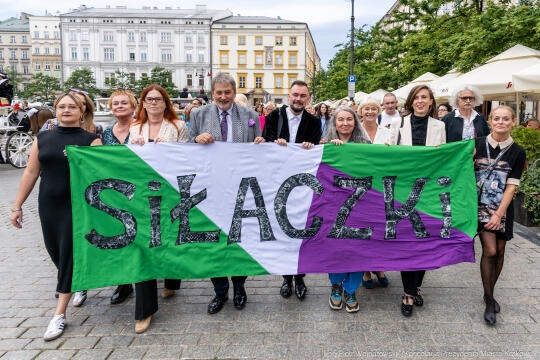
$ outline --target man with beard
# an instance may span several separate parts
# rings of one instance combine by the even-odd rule
[[[308,85],[304,81],[296,80],[291,85],[288,96],[289,105],[276,109],[266,116],[266,123],[264,128],[263,137],[268,142],[275,142],[280,145],[285,146],[289,143],[300,143],[304,148],[308,149],[319,143],[322,135],[320,119],[309,113],[305,109],[306,105],[310,102],[310,98]],[[304,300],[307,290],[303,278],[305,274],[294,275],[295,285],[295,293],[298,299]],[[280,294],[285,298],[291,297],[292,291],[292,285],[293,275],[283,275],[284,281],[281,287]]]

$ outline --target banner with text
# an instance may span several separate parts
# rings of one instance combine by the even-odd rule
[[[477,224],[476,188],[472,157],[475,142],[469,141],[430,147],[394,146],[363,144],[323,145],[307,150],[298,145],[214,143],[210,145],[167,143],[89,147],[68,146],[67,152],[70,165],[73,214],[74,258],[73,291],[159,278],[182,279],[242,275],[315,273],[334,273],[370,270],[375,271],[426,270],[462,262],[474,262],[473,240]]]

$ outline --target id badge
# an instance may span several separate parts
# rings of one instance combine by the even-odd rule
[[[498,181],[492,181],[491,184],[491,189],[493,190],[497,190],[498,188]]]

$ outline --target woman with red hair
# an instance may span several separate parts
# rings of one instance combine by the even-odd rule
[[[187,129],[184,122],[179,120],[167,93],[162,87],[156,84],[151,84],[144,89],[141,94],[140,103],[136,113],[136,121],[131,125],[129,136],[129,143],[143,145],[150,142],[188,142],[188,136]],[[150,325],[153,315],[158,310],[157,291],[157,280],[149,280],[136,284],[135,333],[141,333],[147,330]],[[162,293],[162,298],[167,298],[173,296],[176,290],[180,289],[180,280],[165,279],[164,287]]]
[[[188,142],[188,135],[185,123],[179,120],[167,93],[162,87],[156,84],[151,84],[144,89],[141,94],[140,103],[136,113],[136,121],[131,125],[129,138],[131,143],[142,145],[149,142]]]

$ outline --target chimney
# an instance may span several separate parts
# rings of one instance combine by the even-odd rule
[[[206,5],[204,4],[197,4],[196,7],[196,11],[201,12],[206,12]]]

